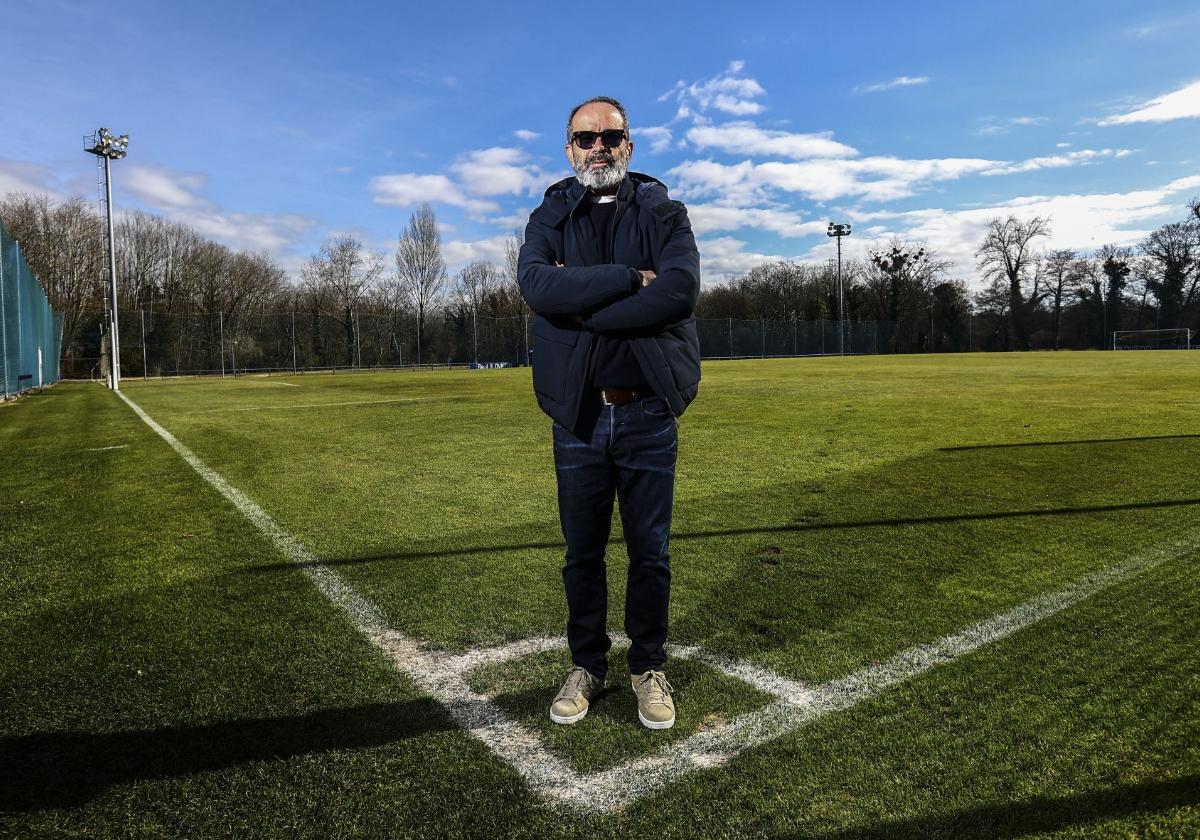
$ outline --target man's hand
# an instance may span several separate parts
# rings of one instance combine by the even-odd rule
[[[645,287],[650,286],[657,276],[655,272],[651,270],[640,270],[639,272],[642,276],[642,286]]]

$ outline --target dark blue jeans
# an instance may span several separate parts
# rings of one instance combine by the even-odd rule
[[[677,448],[677,422],[662,398],[650,397],[621,406],[592,406],[579,430],[572,432],[556,423],[553,430],[560,519],[567,549],[563,574],[568,606],[568,640],[573,662],[599,677],[605,676],[611,641],[606,633],[607,593],[605,553],[610,531],[614,498],[618,501],[628,558],[624,630],[632,642],[628,655],[631,673],[663,669],[671,575],[668,549]]]

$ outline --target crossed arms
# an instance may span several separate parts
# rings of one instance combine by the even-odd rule
[[[699,291],[699,257],[693,233],[685,210],[681,209],[673,218],[671,230],[659,256],[657,272],[616,264],[581,267],[563,267],[557,263],[552,241],[553,231],[542,223],[531,218],[518,260],[518,281],[523,297],[537,314],[571,317],[593,332],[615,332],[652,330],[686,318],[694,311]]]

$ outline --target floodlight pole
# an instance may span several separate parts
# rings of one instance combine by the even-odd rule
[[[129,138],[126,134],[119,137],[112,136],[106,128],[100,128],[93,137],[92,146],[85,151],[104,159],[105,200],[108,234],[111,305],[110,342],[111,361],[110,366],[110,388],[115,391],[119,391],[120,375],[117,282],[115,260],[115,238],[112,211],[111,171],[110,166],[111,160],[125,157]]]
[[[111,367],[111,389],[119,392],[120,374],[118,306],[117,283],[115,261],[115,237],[112,213],[112,199],[110,169],[110,158],[105,154],[103,158],[105,178],[107,224],[109,252],[109,269],[111,292],[111,328],[110,337]]]
[[[851,225],[847,223],[834,223],[830,222],[826,234],[837,239],[837,280],[838,302],[839,332],[839,355],[845,355],[845,345],[844,336],[845,330],[843,285],[842,276],[842,264],[841,241],[842,237],[851,235]]]

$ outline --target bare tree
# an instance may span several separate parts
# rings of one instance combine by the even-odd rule
[[[1053,345],[1055,350],[1060,349],[1062,314],[1064,294],[1071,289],[1080,270],[1077,253],[1070,249],[1058,249],[1048,253],[1045,259],[1045,274],[1049,288],[1048,292],[1052,301],[1052,321]]]
[[[345,334],[346,354],[349,364],[355,364],[356,333],[356,314],[367,294],[379,279],[383,271],[382,258],[378,254],[368,251],[360,240],[350,235],[343,235],[326,241],[318,252],[312,256],[302,271],[303,282],[310,287],[321,287],[330,306],[335,309]]]
[[[1157,303],[1156,327],[1170,328],[1182,326],[1188,276],[1196,270],[1200,247],[1191,225],[1183,223],[1174,223],[1161,226],[1140,243],[1140,251],[1146,258],[1146,287]]]
[[[894,325],[891,337],[892,352],[902,352],[904,339],[899,325],[903,320],[918,325],[914,348],[910,342],[910,349],[928,349],[933,346],[934,338],[931,322],[936,304],[931,292],[951,265],[922,244],[908,243],[894,237],[886,246],[869,251],[871,270],[868,275],[866,285],[877,312]],[[928,332],[920,328],[930,326]]]
[[[989,222],[986,235],[977,252],[978,267],[987,280],[1002,278],[1007,282],[1009,296],[1008,311],[1012,339],[1018,349],[1028,349],[1031,317],[1034,309],[1045,294],[1039,289],[1038,256],[1033,249],[1033,240],[1050,234],[1049,220],[1038,216],[1025,222],[1011,215],[1006,219],[994,218]]]
[[[456,300],[461,309],[477,316],[484,312],[500,283],[500,274],[492,263],[487,261],[475,261],[463,267],[457,275],[454,286]]]
[[[528,309],[517,283],[517,264],[520,248],[524,240],[523,232],[517,230],[505,241],[505,257],[501,267],[499,283],[493,294],[494,302],[493,310],[498,317],[518,317],[528,313]]]
[[[424,204],[412,214],[408,227],[401,232],[395,257],[397,276],[400,288],[415,310],[417,321],[417,364],[421,363],[421,335],[427,331],[426,326],[429,313],[438,305],[446,280],[446,267],[441,248],[441,237],[434,212],[428,204]]]
[[[107,276],[107,245],[103,223],[92,207],[79,196],[55,205],[47,195],[17,193],[7,196],[0,204],[0,216],[12,237],[20,243],[22,253],[45,290],[55,312],[64,316],[63,348],[66,355],[74,354],[84,311],[105,309],[104,281]]]

